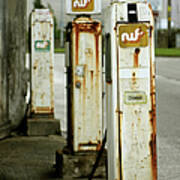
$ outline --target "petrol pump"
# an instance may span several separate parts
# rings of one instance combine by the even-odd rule
[[[32,12],[31,19],[31,90],[32,94],[31,99],[31,113],[34,114],[54,114],[54,86],[53,82],[54,66],[54,39],[53,16],[49,9],[36,9]]]
[[[101,1],[93,0],[86,0],[82,1],[78,0],[68,0],[66,3],[67,14],[72,15],[78,15],[67,27],[66,57],[67,77],[67,101],[68,133],[68,146],[73,152],[88,151],[96,151],[100,149],[102,142],[102,74],[102,34],[101,36],[102,29],[101,24],[98,20],[94,20],[89,16],[92,14],[97,14],[101,12]]]
[[[60,124],[59,120],[54,120],[54,28],[53,15],[49,9],[36,9],[32,11],[31,18],[31,77],[31,97],[30,112],[30,116],[27,121],[28,125],[28,135],[46,135],[57,134],[60,128]]]
[[[156,140],[156,105],[155,82],[155,66],[154,43],[154,29],[153,14],[151,5],[144,1],[134,0],[121,0],[110,3],[112,4],[104,11],[106,47],[106,79],[107,115],[108,167],[108,180],[156,180],[157,178]]]

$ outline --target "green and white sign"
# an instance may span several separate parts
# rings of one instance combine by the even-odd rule
[[[35,43],[35,49],[36,51],[49,52],[50,50],[50,41],[48,40],[43,41],[45,40],[36,40]]]

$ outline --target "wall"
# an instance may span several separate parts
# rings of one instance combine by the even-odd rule
[[[26,20],[27,22],[26,13],[26,0],[0,0],[0,45],[0,90],[0,138],[8,134],[13,129],[17,127],[21,122],[24,117],[25,113],[26,105],[25,101],[26,91],[27,73],[25,67],[26,42]]]
[[[4,130],[7,129],[8,121],[8,109],[7,96],[8,98],[7,89],[7,64],[5,51],[6,45],[7,44],[5,41],[5,30],[6,32],[5,25],[5,2],[4,0],[0,0],[0,132],[3,132],[4,134]]]
[[[174,0],[171,0],[172,8],[172,27],[176,28],[180,28],[180,1],[176,0],[178,1]],[[162,10],[159,15],[160,27],[161,28],[165,29],[166,27],[167,29],[167,8],[168,0],[163,0],[162,9]]]

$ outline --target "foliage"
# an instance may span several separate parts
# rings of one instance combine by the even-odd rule
[[[168,30],[166,29],[159,29],[158,32],[158,40],[157,38],[158,42],[157,40],[158,44],[157,47],[160,48],[167,48],[168,46]],[[170,45],[171,48],[175,48],[176,46],[176,34],[179,33],[180,33],[180,29],[171,29]]]
[[[55,51],[55,53],[65,53],[65,49],[63,48],[56,48]]]
[[[156,52],[155,50],[156,54],[156,56],[160,56],[173,57],[180,57],[180,49],[174,48],[156,48]]]

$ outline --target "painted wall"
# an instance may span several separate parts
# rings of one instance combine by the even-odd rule
[[[24,117],[25,113],[26,106],[25,99],[27,86],[27,73],[25,67],[26,42],[26,24],[27,20],[26,15],[26,0],[0,0],[0,137],[7,135],[10,131],[19,125]]]

